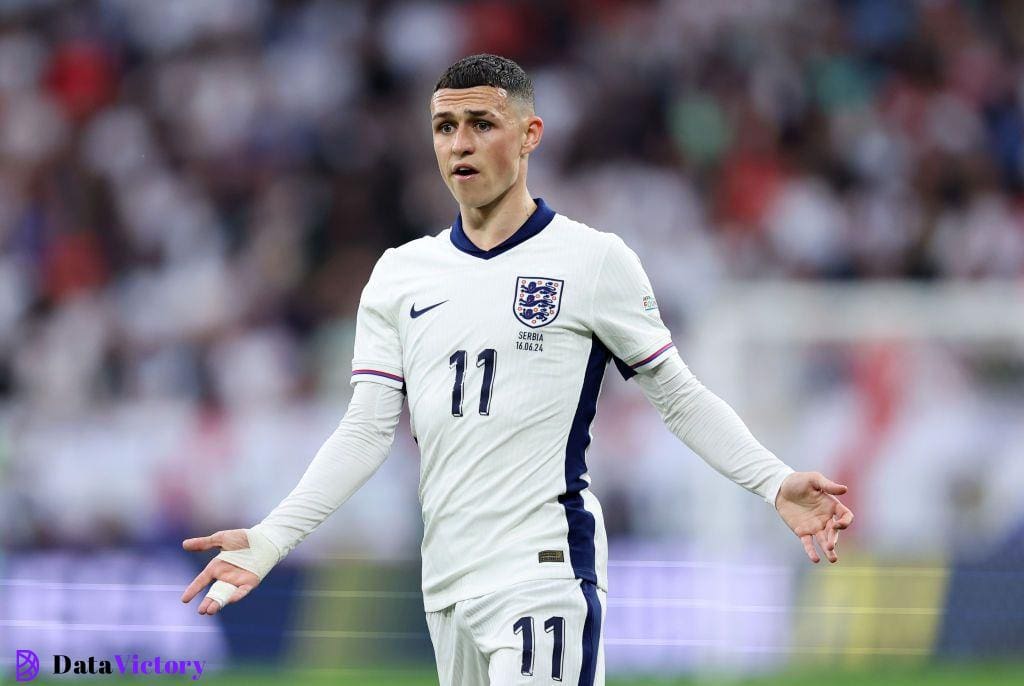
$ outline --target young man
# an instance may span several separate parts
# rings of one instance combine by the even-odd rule
[[[424,527],[422,548],[424,605],[442,684],[604,683],[601,639],[606,595],[607,546],[600,505],[590,491],[585,456],[605,366],[610,360],[626,378],[635,378],[670,429],[717,470],[765,499],[800,538],[811,561],[820,561],[814,542],[832,563],[839,531],[851,524],[854,515],[835,498],[847,489],[816,473],[795,472],[758,443],[728,405],[703,387],[680,359],[660,318],[651,286],[635,254],[615,234],[603,233],[558,214],[526,190],[528,158],[541,142],[544,124],[534,111],[532,82],[516,63],[494,55],[477,55],[460,60],[442,75],[431,100],[434,149],[442,177],[460,206],[451,229],[384,252],[361,296],[353,364],[353,399],[343,420],[315,457],[296,489],[259,525],[183,542],[186,550],[223,550],[185,590],[184,603],[216,579],[198,612],[211,615],[250,592],[268,571],[368,479],[387,456],[405,397],[409,401],[412,429],[422,453],[420,490]]]

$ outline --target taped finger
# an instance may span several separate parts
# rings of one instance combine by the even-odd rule
[[[238,590],[236,586],[221,580],[217,580],[211,587],[206,597],[217,603],[219,607],[223,608],[229,601],[234,593]]]

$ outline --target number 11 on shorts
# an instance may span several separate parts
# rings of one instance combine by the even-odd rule
[[[521,672],[522,676],[532,676],[534,663],[534,621],[532,616],[523,616],[513,624],[513,633],[522,635],[523,642]],[[559,616],[552,616],[544,622],[544,629],[546,633],[553,633],[554,645],[551,666],[551,676],[554,681],[562,681],[563,659],[564,618]]]

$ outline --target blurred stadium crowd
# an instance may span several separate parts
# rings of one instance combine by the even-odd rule
[[[468,53],[491,51],[517,59],[533,76],[547,137],[531,163],[531,190],[562,212],[623,236],[643,258],[670,326],[685,336],[689,311],[733,280],[779,277],[814,280],[1019,278],[1024,272],[1024,5],[1018,2],[730,0],[719,1],[358,2],[235,0],[177,2],[10,0],[0,4],[0,470],[6,469],[10,542],[74,541],[97,533],[72,514],[78,476],[60,486],[62,467],[88,448],[111,477],[89,508],[123,500],[137,518],[111,515],[114,535],[154,536],[165,526],[244,525],[280,499],[344,409],[356,305],[368,272],[383,249],[448,227],[457,209],[437,175],[426,110],[434,81],[446,65]],[[265,412],[279,420],[302,401],[325,404],[317,422],[293,417],[294,431],[265,429],[254,419],[240,432],[252,483],[219,507],[194,497],[209,466],[237,452],[218,423],[223,417]],[[38,478],[52,485],[50,506],[15,489]],[[125,412],[127,425],[148,427],[141,437],[112,439]],[[138,483],[155,483],[161,496],[151,503],[135,492]],[[76,417],[105,418],[87,430]]]

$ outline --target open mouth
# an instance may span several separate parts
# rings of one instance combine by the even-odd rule
[[[455,167],[453,173],[454,175],[461,178],[468,178],[477,175],[479,172],[474,168],[468,165],[459,165]]]

